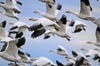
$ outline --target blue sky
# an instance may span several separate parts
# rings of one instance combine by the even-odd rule
[[[91,48],[95,48],[95,47],[91,45],[87,45],[86,42],[89,41],[94,41],[94,42],[96,41],[95,34],[96,25],[95,25],[91,22],[87,21],[89,22],[80,19],[73,15],[67,14],[65,15],[69,18],[71,18],[75,20],[79,20],[87,24],[88,27],[87,28],[86,32],[84,31],[81,32],[76,34],[70,33],[74,30],[71,28],[67,30],[68,33],[71,37],[71,41],[69,42],[65,39],[59,37],[55,35],[56,36],[50,36],[52,37],[46,40],[43,39],[43,35],[37,38],[33,39],[29,36],[31,36],[31,33],[26,30],[25,34],[26,36],[26,40],[27,38],[26,44],[22,47],[24,52],[29,52],[31,54],[32,58],[42,56],[48,57],[49,58],[55,62],[55,60],[58,60],[62,62],[66,63],[64,58],[63,57],[56,54],[50,53],[49,50],[52,49],[56,49],[58,45],[61,45],[65,47],[69,52],[71,55],[71,50],[73,50],[80,51],[78,50],[82,47]],[[23,4],[23,6],[19,6],[20,10],[21,9],[22,12],[23,13],[19,14],[20,20],[18,21],[23,21],[28,24],[30,25],[33,23],[30,21],[28,21],[28,18],[31,17],[41,17],[40,15],[36,14],[33,13],[34,10],[39,10],[43,12],[45,12],[45,4],[40,2],[37,0],[21,0],[21,1]],[[60,16],[67,10],[71,10],[78,11],[79,13],[80,1],[81,0],[55,0],[58,2],[56,3],[60,3],[64,6],[63,7],[59,15]],[[97,1],[94,0],[90,1],[90,2],[93,8],[93,12],[92,15],[97,18],[99,18],[100,16],[100,4],[99,4],[100,2],[95,2]],[[0,22],[4,20],[7,20],[9,22],[17,22],[17,20],[15,19],[10,18],[5,16],[6,15],[0,14],[1,15],[0,18]],[[0,59],[0,65],[3,66],[7,66],[8,62],[1,58]],[[90,62],[95,63],[93,66],[97,66],[96,65],[98,66],[98,63],[96,63],[93,61]],[[7,26],[8,28],[11,26]],[[0,0],[0,1],[4,1],[2,0]],[[3,9],[1,8],[0,8],[1,10]],[[92,58],[88,59],[91,60],[91,59]],[[1,45],[0,47],[1,49]]]

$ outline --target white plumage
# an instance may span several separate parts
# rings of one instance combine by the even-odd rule
[[[55,66],[55,65],[49,58],[43,57],[36,57],[38,58],[33,58],[32,61],[33,61],[31,65],[32,66]]]

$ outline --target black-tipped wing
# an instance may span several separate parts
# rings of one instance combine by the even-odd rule
[[[2,27],[5,28],[6,26],[6,21],[3,21],[2,23]]]
[[[56,23],[59,25],[65,32],[66,30],[66,28],[67,20],[65,15],[62,15],[61,19]]]
[[[7,47],[7,43],[5,43],[2,47],[1,52],[5,51]]]
[[[97,54],[95,54],[93,60],[97,60],[100,59],[100,56]]]
[[[18,26],[13,26],[15,27],[11,27],[10,30],[13,30],[18,28]]]
[[[76,29],[75,29],[73,33],[77,33],[82,31],[82,29],[80,28]]]
[[[22,51],[18,50],[18,55],[25,55]]]
[[[56,60],[56,62],[57,66],[64,66],[62,63]]]
[[[72,51],[72,55],[75,57],[79,56],[78,55],[75,51]]]
[[[80,13],[84,14],[85,15],[89,15],[90,17],[90,11],[92,11],[92,7],[90,5],[89,0],[81,0],[80,3],[81,1],[80,9]]]
[[[29,27],[29,29],[30,31],[37,30],[43,27],[43,25],[41,24],[33,24],[33,25]]]
[[[42,28],[40,29],[39,29],[33,32],[31,36],[33,38],[35,38],[45,33],[47,31],[43,28]]]
[[[84,58],[83,57],[79,57],[76,59],[75,66],[79,66],[83,64],[84,60]]]
[[[75,21],[73,20],[72,20],[69,25],[69,26],[73,27],[75,25]]]
[[[63,5],[59,4],[57,6],[57,10],[61,10],[62,6]]]
[[[15,38],[21,38],[23,36],[23,32],[18,33],[17,31]]]
[[[30,57],[32,56],[28,53],[25,54],[29,57]]]
[[[60,20],[62,24],[66,24],[67,23],[67,19],[65,15],[63,14]]]
[[[25,37],[21,37],[23,38],[18,39],[18,41],[16,45],[18,46],[16,47],[20,47],[25,44],[26,40]]]
[[[22,6],[22,3],[20,1],[16,1],[17,3],[18,4]]]

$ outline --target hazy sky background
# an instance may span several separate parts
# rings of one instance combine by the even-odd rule
[[[83,20],[80,19],[73,15],[67,14],[66,13],[67,18],[71,18],[72,19],[81,21],[87,24],[87,28],[86,31],[83,31],[79,33],[75,34],[74,34],[71,32],[75,29],[72,28],[68,28],[67,32],[71,37],[71,41],[69,42],[65,39],[59,37],[55,35],[56,36],[51,36],[49,39],[45,40],[43,38],[44,35],[41,36],[37,38],[33,39],[29,36],[31,36],[31,33],[26,30],[25,32],[26,40],[27,38],[26,44],[22,47],[24,52],[28,52],[30,53],[32,58],[37,57],[44,56],[49,58],[53,61],[56,62],[54,61],[58,60],[62,62],[66,63],[64,58],[62,56],[55,54],[49,52],[50,49],[56,49],[58,45],[61,45],[65,47],[68,51],[69,51],[70,55],[72,50],[79,51],[81,50],[78,50],[82,47],[91,48],[95,48],[95,46],[93,45],[87,45],[86,42],[89,41],[94,41],[94,42],[96,41],[95,34],[96,25],[95,25],[91,22]],[[24,4],[21,6],[18,5],[22,12],[23,13],[19,14],[20,20],[18,21],[23,21],[28,24],[31,25],[32,23],[32,21],[28,21],[28,18],[31,17],[36,17],[40,18],[41,16],[37,14],[34,14],[33,11],[35,10],[39,10],[43,12],[45,12],[45,4],[40,2],[37,0],[22,0],[20,1]],[[56,3],[58,3],[62,4],[63,7],[61,11],[58,16],[59,18],[62,14],[66,14],[64,12],[67,10],[71,10],[78,11],[79,13],[80,4],[80,0],[56,0]],[[95,0],[90,0],[91,6],[92,4],[93,11],[92,15],[97,18],[100,18],[100,2],[98,2]],[[0,14],[0,22],[4,20],[7,20],[9,22],[17,22],[17,20],[15,19],[10,18],[5,16],[6,15]],[[5,60],[1,58],[0,59],[0,66],[7,66],[8,62]],[[99,66],[97,62],[96,64],[94,61],[91,61],[93,65],[94,66]],[[7,29],[11,28],[9,27],[11,26],[7,26]],[[1,7],[0,10],[3,10]],[[2,0],[0,0],[0,1],[4,1]],[[92,58],[88,59],[91,60],[91,59]],[[0,47],[1,49],[1,45]]]

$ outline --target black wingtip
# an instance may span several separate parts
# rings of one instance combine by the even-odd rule
[[[75,66],[79,66],[83,64],[84,60],[84,58],[80,56],[76,59]]]
[[[90,55],[86,55],[86,57],[90,57]]]
[[[0,2],[2,4],[6,4],[4,2]]]
[[[57,10],[61,10],[62,6],[62,5],[58,3],[57,8]]]
[[[69,25],[69,26],[73,27],[75,23],[75,21],[73,19]]]
[[[44,39],[46,39],[50,38],[49,34],[48,36],[45,36]]]
[[[18,31],[15,37],[16,38],[21,38],[23,36],[23,32],[18,33]]]
[[[17,1],[17,5],[18,4],[22,6],[22,3],[19,1]]]
[[[7,24],[6,20],[2,22],[2,27],[5,28],[6,26],[6,22]]]
[[[72,55],[75,57],[79,56],[78,55],[75,51],[72,51]]]
[[[11,27],[10,30],[13,30],[19,27],[17,26],[13,26],[15,27]]]
[[[28,53],[25,54],[29,57],[30,57],[32,56]]]
[[[22,12],[20,11],[16,10],[13,12],[20,14]],[[19,21],[19,18],[15,18],[18,19]]]
[[[67,39],[68,41],[72,41],[68,38]]]
[[[41,24],[35,24],[29,27],[29,31],[33,31],[34,29],[34,31],[38,29],[40,29],[44,26]]]
[[[20,54],[24,55],[24,53],[20,50],[18,50],[18,54],[20,55]]]
[[[64,66],[62,63],[57,60],[56,61],[57,66]]]
[[[90,5],[90,11],[93,11],[92,7]]]
[[[66,24],[67,22],[66,15],[63,14],[60,20],[61,22],[62,20],[62,24]]]
[[[85,5],[90,6],[89,0],[81,0],[82,3],[83,1]]]
[[[95,54],[93,60],[97,60],[100,59],[100,55],[99,57],[98,54]]]
[[[16,44],[18,48],[19,48],[24,45],[26,41],[25,37],[23,37],[19,39],[18,40],[17,44]]]
[[[74,30],[73,34],[74,33],[77,33],[82,31],[82,29],[81,28]]]
[[[54,3],[57,1],[53,0]]]
[[[39,29],[33,32],[31,36],[33,38],[39,37],[40,36],[45,33],[46,30],[44,28],[40,28],[42,29]]]

